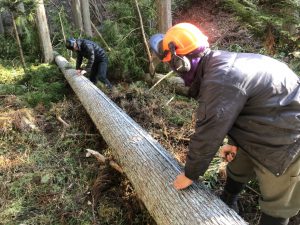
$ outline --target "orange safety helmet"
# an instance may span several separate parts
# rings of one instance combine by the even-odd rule
[[[187,55],[195,50],[199,48],[201,48],[205,49],[209,47],[208,38],[201,32],[199,28],[192,24],[188,23],[180,23],[175,25],[168,30],[164,36],[162,43],[162,49],[165,54],[165,57],[161,60],[164,62],[169,62],[171,59],[171,53],[169,47],[169,43],[173,42],[175,44],[176,48],[176,54],[180,56],[184,56]]]

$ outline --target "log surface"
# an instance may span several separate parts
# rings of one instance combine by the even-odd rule
[[[136,192],[157,224],[162,225],[240,225],[247,224],[242,218],[229,208],[200,182],[196,182],[185,190],[178,191],[173,188],[172,182],[182,169],[176,160],[155,140],[142,128],[100,90],[89,81],[86,77],[77,75],[75,70],[70,68],[68,61],[63,57],[56,55],[55,60],[57,64],[100,132],[106,142],[113,150],[113,155],[122,168],[135,189]]]

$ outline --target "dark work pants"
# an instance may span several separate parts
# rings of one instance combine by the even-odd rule
[[[96,84],[98,80],[102,82],[109,88],[113,87],[112,86],[110,82],[107,78],[107,67],[108,61],[107,59],[103,59],[103,61],[94,62],[93,66],[92,67],[90,77],[90,81],[95,84]]]

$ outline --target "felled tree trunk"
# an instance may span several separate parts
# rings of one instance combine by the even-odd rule
[[[115,104],[100,90],[95,86],[85,77],[76,75],[75,69],[67,69],[69,66],[68,62],[62,56],[56,56],[55,61],[62,71],[71,86],[107,143],[113,150],[112,154],[118,162],[133,185],[137,194],[144,204],[156,222],[160,225],[220,225],[229,225],[246,224],[234,211],[230,209],[218,198],[200,183],[196,182],[186,190],[180,191],[175,190],[172,183],[175,178],[181,171],[180,167],[175,159],[155,140]]]

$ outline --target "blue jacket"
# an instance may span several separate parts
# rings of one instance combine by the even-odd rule
[[[185,169],[185,175],[191,179],[196,179],[205,172],[227,134],[239,146],[276,176],[283,174],[290,164],[300,156],[300,81],[298,76],[286,65],[272,58],[258,54],[242,53],[234,53],[222,51],[212,51],[201,59],[197,69],[197,73],[190,89],[190,94],[199,101],[195,132],[191,138]]]

